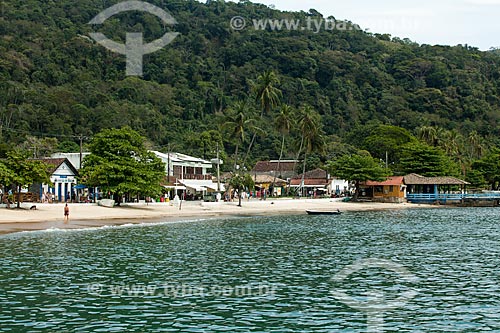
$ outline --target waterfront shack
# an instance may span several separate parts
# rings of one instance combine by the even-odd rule
[[[443,204],[463,201],[467,186],[471,184],[467,182],[454,177],[444,176],[446,177],[426,177],[416,174],[410,174],[404,177],[404,182],[408,188],[407,193],[407,201],[414,203],[439,203]]]
[[[404,177],[400,176],[395,177],[389,177],[384,181],[380,182],[372,181],[368,181],[360,185],[360,199],[364,199],[373,201],[377,202],[392,203],[403,203],[405,200],[406,190],[406,186],[404,182]]]

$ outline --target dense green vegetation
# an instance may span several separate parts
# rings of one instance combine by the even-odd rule
[[[231,30],[229,23],[232,17],[238,15],[248,19],[321,17],[317,11],[289,13],[244,1],[238,3],[149,0],[154,4],[169,10],[179,23],[174,27],[163,27],[159,19],[148,14],[136,13],[121,14],[109,20],[101,27],[93,27],[87,24],[96,14],[120,0],[41,1],[37,0],[8,0],[0,4],[0,156],[13,147],[31,149],[38,157],[54,150],[77,151],[80,137],[91,138],[103,129],[129,126],[148,138],[150,148],[175,150],[207,158],[215,158],[215,144],[220,143],[223,156],[232,159],[223,165],[228,170],[239,164],[250,168],[256,160],[274,158],[306,158],[305,170],[360,149],[369,151],[373,157],[387,162],[394,173],[407,172],[430,154],[436,158],[430,168],[418,170],[428,174],[455,174],[469,179],[478,185],[484,184],[497,185],[499,177],[494,168],[498,155],[493,148],[499,145],[500,125],[500,57],[497,52],[483,52],[468,46],[441,46],[419,45],[408,40],[358,31],[279,31]],[[143,31],[148,41],[159,38],[167,29],[182,33],[173,43],[161,51],[145,57],[144,78],[125,77],[125,57],[108,51],[88,38],[88,32],[100,31],[117,41],[124,40],[125,32]]]
[[[104,193],[115,199],[119,205],[122,197],[126,196],[128,200],[137,196],[159,196],[164,190],[161,184],[165,177],[165,164],[151,152],[147,150],[144,143],[145,139],[137,132],[126,127],[121,129],[112,129],[104,130],[96,135],[92,140],[89,146],[91,154],[85,158],[80,174],[82,183],[94,187],[101,187]]]
[[[367,152],[361,152],[358,154],[350,155],[346,155],[331,162],[327,165],[327,169],[333,174],[343,179],[351,180],[355,182],[355,192],[354,199],[357,199],[360,191],[360,183],[371,180],[376,181],[382,181],[391,174],[379,164],[381,163],[376,160]]]
[[[35,183],[42,183],[49,184],[51,183],[50,179],[49,166],[42,161],[38,160],[29,159],[29,154],[23,151],[15,150],[7,152],[7,158],[0,161],[0,186],[6,184],[10,184],[14,185],[17,193],[17,208],[20,208],[21,200],[21,191],[23,187],[32,185]]]

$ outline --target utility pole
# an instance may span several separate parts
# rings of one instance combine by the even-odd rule
[[[170,183],[170,144],[168,144],[167,149],[168,166],[167,165],[168,170],[167,171],[168,183]]]
[[[388,163],[389,165],[388,158],[388,151],[386,151],[386,169],[388,169]]]
[[[220,192],[220,159],[219,148],[219,144],[217,141],[217,192],[221,193]]]
[[[83,157],[83,137],[81,134],[79,137],[80,148],[79,161],[79,171],[82,167]]]

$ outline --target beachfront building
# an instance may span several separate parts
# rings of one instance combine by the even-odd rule
[[[335,195],[339,196],[349,194],[350,186],[348,181],[338,179],[330,176],[327,171],[320,169],[317,169],[307,172],[303,175],[298,175],[292,178],[290,182],[290,188],[294,191],[301,195],[313,196],[324,195],[330,196]]]
[[[416,203],[432,203],[436,202],[445,203],[455,201],[461,201],[466,191],[466,187],[471,184],[467,182],[454,177],[426,177],[416,174],[410,174],[404,177],[404,181],[408,188],[407,198],[409,202]]]
[[[82,169],[81,168],[81,161],[83,162],[84,158],[90,155],[90,153],[86,152],[81,153],[83,154],[77,153],[55,153],[51,155],[51,158],[58,159],[64,159],[64,158],[68,159],[71,164],[78,170]]]
[[[170,200],[176,195],[189,199],[200,199],[209,193],[216,192],[219,186],[221,192],[225,190],[223,183],[219,185],[214,181],[210,171],[213,166],[211,162],[202,159],[179,153],[163,153],[155,151],[152,152],[166,164],[166,182],[165,187],[170,190]]]
[[[372,181],[368,181],[360,185],[359,199],[363,200],[363,199],[377,202],[396,203],[403,203],[405,200],[407,187],[404,182],[404,177],[400,176],[398,177],[389,177],[384,181],[380,182]]]
[[[282,196],[286,194],[287,181],[276,177],[272,175],[253,175],[253,177],[257,194],[260,193],[264,193],[261,191],[268,191],[269,195],[278,196]],[[274,183],[274,188],[272,187]],[[274,193],[270,193],[271,191]]]
[[[353,187],[348,181],[334,177],[330,177],[329,187],[328,189],[328,193],[333,194],[331,195],[341,196],[350,194],[352,187]]]
[[[292,178],[297,175],[296,168],[298,164],[299,166],[299,161],[295,160],[280,160],[282,161],[274,160],[268,161],[261,161],[257,162],[255,166],[251,171],[251,175],[255,177],[258,176],[270,176],[280,178],[288,181]]]
[[[49,165],[50,179],[53,185],[45,184],[37,184],[32,186],[31,190],[42,202],[49,200],[53,202],[61,202],[70,201],[75,198],[78,172],[74,165],[66,158],[48,158],[46,159],[39,160]]]
[[[176,180],[212,180],[212,174],[208,171],[212,169],[212,163],[209,161],[179,153],[163,153],[155,151],[152,152],[166,164],[166,174],[168,178]]]

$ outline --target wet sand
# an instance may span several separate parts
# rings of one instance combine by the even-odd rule
[[[426,208],[434,206],[407,204],[369,203],[345,203],[335,199],[294,199],[280,200],[269,199],[265,201],[257,200],[243,201],[242,207],[237,207],[238,202],[224,203],[184,202],[180,208],[169,203],[137,204],[128,204],[121,207],[110,208],[100,207],[94,204],[70,204],[70,216],[69,223],[65,224],[63,214],[64,204],[37,204],[37,210],[29,210],[30,204],[24,210],[0,208],[0,234],[24,231],[30,231],[45,230],[53,228],[64,229],[74,229],[133,224],[178,221],[194,219],[205,219],[223,216],[258,216],[263,215],[306,214],[306,210],[335,210],[339,209],[343,212],[354,211],[395,210],[414,208]]]

